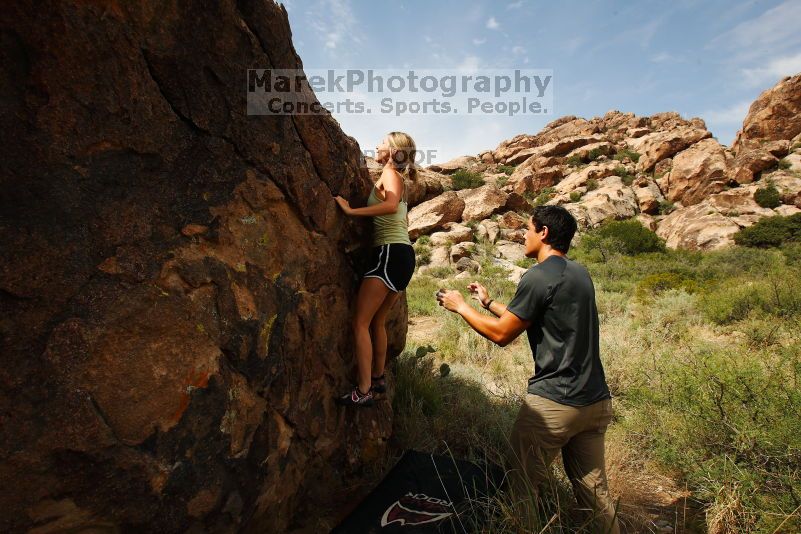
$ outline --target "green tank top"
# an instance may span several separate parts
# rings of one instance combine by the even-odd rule
[[[389,243],[405,243],[411,245],[408,233],[408,229],[406,218],[408,209],[406,198],[406,186],[404,183],[404,198],[399,202],[397,211],[392,214],[376,216],[373,217],[373,225],[374,229],[373,238],[373,245],[376,246]],[[374,184],[366,205],[371,206],[383,202],[376,194],[376,187]]]

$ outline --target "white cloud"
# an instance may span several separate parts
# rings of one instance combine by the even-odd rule
[[[735,63],[741,63],[764,59],[797,47],[801,42],[801,33],[798,29],[798,22],[801,18],[801,3],[796,0],[788,0],[770,9],[769,9],[753,19],[745,21],[714,38],[707,44],[707,48],[721,48],[735,53],[732,59]]]
[[[522,46],[518,45],[512,48],[512,53],[516,55],[521,55],[526,53],[526,49]]]
[[[353,12],[350,0],[318,0],[314,7],[306,12],[309,17],[311,26],[321,35],[324,48],[332,55],[339,57],[347,56],[352,52],[346,44],[362,44],[360,26]]]
[[[487,42],[486,38],[473,38],[472,42],[473,42],[474,45],[481,45]]]
[[[519,9],[524,4],[523,0],[518,0],[507,5],[506,8],[509,9]]]
[[[801,72],[801,52],[792,55],[775,58],[769,61],[766,65],[753,68],[743,68],[742,71],[748,84],[752,86],[760,86],[773,85],[785,76],[797,74]]]
[[[476,56],[466,56],[458,66],[457,65],[457,69],[469,72],[473,72],[477,71],[480,66],[481,62],[480,58]]]
[[[700,116],[709,124],[729,125],[736,124],[741,124],[747,113],[751,104],[751,100],[743,100],[732,105],[726,108],[709,110],[701,113]]]
[[[571,53],[575,52],[584,42],[584,37],[574,37],[566,40],[562,45],[564,49]]]
[[[500,25],[495,18],[496,17],[490,17],[486,23],[486,27],[493,30],[497,29],[501,26]]]
[[[674,55],[667,52],[660,52],[651,56],[649,60],[654,63],[675,62],[679,62],[684,61],[679,57]]]

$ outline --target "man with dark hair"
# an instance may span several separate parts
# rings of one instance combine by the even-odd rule
[[[535,362],[535,374],[529,380],[525,401],[521,407],[510,435],[510,462],[518,474],[525,475],[533,491],[548,477],[551,463],[561,449],[566,472],[572,484],[577,500],[582,507],[597,512],[597,532],[619,533],[615,507],[608,494],[604,455],[604,435],[612,417],[611,397],[599,356],[599,323],[593,284],[586,268],[565,257],[577,228],[576,220],[562,206],[538,206],[532,211],[525,240],[525,256],[537,258],[537,263],[522,276],[512,301],[506,306],[490,298],[485,287],[475,281],[468,285],[473,297],[496,317],[491,317],[477,311],[455,290],[440,290],[437,297],[440,305],[461,315],[478,334],[504,347],[525,330]]]

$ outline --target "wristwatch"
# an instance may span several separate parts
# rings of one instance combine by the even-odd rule
[[[495,299],[489,299],[485,306],[483,303],[482,305],[485,309],[489,309],[489,307],[494,300]]]

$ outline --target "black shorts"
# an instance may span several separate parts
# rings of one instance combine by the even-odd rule
[[[364,278],[371,277],[380,278],[391,291],[399,292],[405,289],[412,277],[416,264],[415,252],[411,245],[404,243],[390,243],[373,247],[367,269],[364,274]]]

